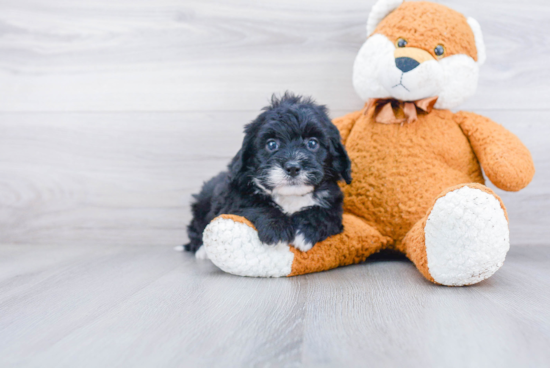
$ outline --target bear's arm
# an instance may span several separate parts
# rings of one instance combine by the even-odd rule
[[[333,120],[333,124],[337,127],[340,133],[342,139],[342,143],[345,144],[348,137],[355,123],[362,113],[362,110],[347,114],[341,117],[337,118]]]
[[[528,185],[534,176],[535,170],[533,161],[530,152],[516,136],[502,126],[487,118],[470,112],[460,112],[455,114],[455,118],[462,130],[468,138],[472,147],[486,174],[490,181],[499,188],[508,191],[519,191]]]

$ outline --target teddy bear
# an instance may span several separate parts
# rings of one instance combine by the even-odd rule
[[[353,182],[342,186],[344,196],[343,232],[317,244],[308,252],[301,252],[288,243],[270,247],[261,243],[253,224],[245,218],[228,214],[217,217],[206,227],[203,239],[207,256],[222,270],[236,275],[260,277],[295,276],[363,262],[372,254],[385,250],[396,251],[406,255],[426,279],[437,284],[451,286],[472,285],[490,277],[502,266],[510,246],[507,210],[503,202],[486,184],[482,171],[495,186],[506,191],[518,191],[527,186],[534,176],[535,168],[529,151],[514,134],[487,118],[470,112],[451,112],[476,91],[479,69],[486,57],[481,29],[477,21],[442,5],[428,2],[404,2],[400,0],[379,0],[372,8],[367,21],[367,38],[356,56],[353,73],[353,87],[366,104],[363,108],[334,120],[352,162]]]

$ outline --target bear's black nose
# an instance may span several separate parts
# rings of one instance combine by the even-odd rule
[[[294,162],[287,162],[284,166],[284,168],[288,175],[289,175],[292,177],[296,177],[300,172],[301,168],[299,164]]]
[[[395,63],[398,69],[405,73],[410,71],[416,68],[420,63],[413,59],[408,57],[399,57],[395,59]]]

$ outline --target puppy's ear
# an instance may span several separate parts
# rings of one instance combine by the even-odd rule
[[[254,139],[257,133],[257,126],[256,122],[252,122],[252,123],[245,126],[245,136],[241,148],[231,162],[229,168],[233,178],[237,179],[240,182],[246,182],[246,174],[248,169],[251,164],[252,157],[254,153]]]
[[[351,173],[351,163],[346,150],[342,142],[338,128],[333,124],[328,115],[328,109],[323,105],[316,105],[310,99],[306,102],[312,106],[313,106],[317,116],[326,129],[327,136],[329,139],[329,150],[332,160],[331,168],[338,177],[338,180],[342,179],[348,184],[350,184],[352,180]]]
[[[346,183],[346,184],[350,184],[352,180],[351,173],[351,162],[349,158],[346,150],[344,146],[341,142],[340,134],[338,134],[330,139],[332,159],[332,167]]]
[[[242,169],[244,165],[243,164],[242,153],[243,149],[241,148],[233,158],[230,163],[228,167],[230,171],[233,175],[234,176],[239,173]]]

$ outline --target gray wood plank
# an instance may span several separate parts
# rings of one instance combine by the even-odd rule
[[[0,113],[0,243],[67,244],[143,244],[176,245],[186,241],[185,225],[190,219],[189,205],[192,193],[196,193],[203,182],[222,170],[239,148],[242,138],[242,126],[253,119],[257,111],[239,112],[185,113],[12,113]],[[550,127],[545,121],[549,111],[507,111],[479,110],[484,114],[507,127],[519,136],[532,151],[537,170],[534,182],[518,194],[498,191],[509,208],[512,244],[546,244],[550,236],[550,213],[550,154],[546,148]],[[333,111],[331,116],[340,116],[344,111]]]
[[[315,96],[335,109],[353,111],[362,105],[352,88],[351,74],[354,57],[365,38],[365,23],[374,0],[306,1],[195,0],[182,2],[169,0],[149,1],[110,0],[69,2],[62,0],[2,0],[0,8],[0,111],[170,111],[255,110],[263,106],[265,99],[273,93],[288,90]],[[464,107],[472,109],[547,108],[550,96],[548,64],[550,48],[546,37],[550,8],[546,0],[526,0],[520,4],[513,0],[446,0],[441,2],[478,19],[483,28],[488,50],[488,61],[482,70],[479,91]]]
[[[550,300],[550,246],[517,247],[512,249],[503,268],[491,278],[475,286],[459,288],[438,287],[426,281],[409,261],[382,259],[322,273],[286,279],[251,279],[224,274],[209,262],[195,261],[190,255],[174,252],[170,247],[98,245],[91,246],[23,246],[0,249],[0,266],[13,263],[22,267],[0,273],[0,362],[1,366],[36,367],[157,367],[325,366],[479,367],[484,366],[514,367],[521,366],[541,367],[550,365],[550,311],[547,307]]]
[[[312,366],[331,366],[333,357],[338,356],[343,366],[360,366],[367,361],[377,366],[392,366],[415,367],[421,366],[446,367],[523,366],[523,365],[544,366],[548,358],[547,348],[550,337],[546,320],[550,314],[543,310],[548,302],[548,280],[534,276],[525,269],[534,263],[530,261],[523,264],[516,261],[516,255],[531,257],[541,256],[538,249],[531,254],[533,247],[525,247],[512,250],[503,269],[492,278],[474,287],[460,288],[436,288],[425,282],[411,264],[405,261],[395,263],[379,262],[357,266],[354,273],[342,269],[342,279],[326,273],[322,282],[317,285],[315,296],[308,305],[312,315],[323,315],[314,323],[308,324],[309,345],[306,349],[311,352],[307,361]],[[526,307],[526,300],[538,299],[536,306]],[[512,269],[524,271],[524,276],[516,279],[517,275]],[[320,310],[314,301],[325,301],[324,308]],[[332,297],[331,303],[327,298],[327,284],[334,287],[328,289]],[[513,343],[507,339],[514,335],[518,340]],[[509,303],[515,304],[516,309],[508,308]],[[531,315],[536,310],[536,316]]]
[[[202,181],[224,168],[231,156],[238,150],[242,134],[243,115],[234,116],[240,123],[231,125],[220,115],[201,113],[182,116],[177,114],[73,114],[6,115],[2,117],[2,134],[0,146],[2,206],[0,213],[2,233],[0,243],[21,242],[23,238],[32,237],[34,242],[45,243],[50,239],[68,236],[67,240],[78,244],[102,241],[117,243],[122,238],[126,244],[179,243],[184,240],[184,229],[191,193],[197,191]]]
[[[202,182],[224,169],[241,144],[242,126],[254,118],[256,111],[239,112],[187,113],[52,113],[0,114],[0,238],[0,243],[69,244],[94,244],[101,242],[112,244],[180,244],[186,240],[185,225],[190,219],[189,205],[192,193],[199,191]],[[550,154],[546,148],[550,127],[545,121],[548,111],[482,111],[477,111],[501,123],[519,136],[532,151],[537,170],[533,183],[520,193],[508,193],[498,190],[509,209],[512,244],[546,244],[550,236],[548,209],[550,205]],[[331,116],[339,116],[345,112],[333,111]]]

